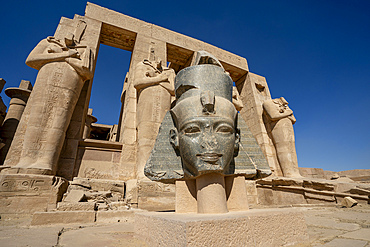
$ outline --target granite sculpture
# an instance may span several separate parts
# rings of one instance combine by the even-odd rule
[[[160,129],[155,146],[146,165],[145,175],[152,180],[170,183],[180,179],[185,180],[196,180],[198,212],[227,212],[226,202],[225,181],[224,176],[232,176],[239,175],[250,178],[268,176],[271,172],[265,159],[254,138],[250,135],[241,142],[240,130],[237,126],[239,121],[245,132],[250,133],[242,119],[238,119],[238,113],[232,102],[233,82],[220,63],[211,55],[204,52],[199,52],[198,64],[182,69],[175,78],[176,104],[166,115]],[[209,210],[204,205],[205,210],[200,210],[200,201],[207,202],[219,196],[218,210]],[[208,189],[213,186],[219,188]]]
[[[274,145],[276,149],[277,157],[284,177],[301,177],[299,171],[297,158],[295,146],[295,142],[293,125],[296,121],[292,110],[289,108],[288,103],[283,97],[276,99],[266,100],[263,104],[263,108],[265,113],[270,121],[270,125],[272,138]]]

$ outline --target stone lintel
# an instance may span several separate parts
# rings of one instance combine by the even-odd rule
[[[304,244],[308,242],[307,228],[303,213],[296,209],[255,209],[245,212],[231,212],[224,214],[195,214],[189,213],[185,214],[157,212],[135,213],[135,234],[138,239],[143,239],[150,246],[256,246],[285,246],[299,244]]]
[[[245,75],[248,70],[247,60],[244,58],[204,42],[150,23],[128,16],[92,3],[88,2],[86,6],[85,16],[96,20],[102,22],[101,43],[126,50],[133,51],[137,34],[142,34],[149,37],[166,42],[169,55],[168,60],[170,62],[182,66],[186,66],[186,64],[192,57],[192,53],[201,50],[205,50],[216,56],[225,68],[230,74],[234,81]],[[179,61],[176,57],[182,58]],[[186,52],[181,52],[182,50]],[[176,54],[180,56],[175,56]]]

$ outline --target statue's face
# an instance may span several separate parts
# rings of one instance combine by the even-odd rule
[[[235,131],[234,122],[228,118],[211,116],[197,116],[180,123],[178,130],[178,144],[184,167],[193,176],[197,176],[205,173],[214,172],[219,172],[223,173],[226,171],[233,158],[235,145],[237,145],[238,139]]]

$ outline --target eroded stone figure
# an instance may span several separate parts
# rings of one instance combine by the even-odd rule
[[[174,70],[163,66],[161,60],[153,58],[149,60],[145,59],[136,65],[134,76],[134,86],[137,90],[138,94],[137,109],[137,120],[138,141],[137,176],[140,179],[145,179],[144,168],[146,162],[154,145],[155,140],[160,125],[166,112],[170,109],[171,103],[171,95],[174,95],[174,82],[175,74]]]
[[[271,133],[274,145],[275,145],[277,156],[282,172],[285,177],[301,177],[298,167],[297,155],[296,154],[294,132],[293,125],[296,121],[292,110],[288,107],[288,103],[283,97],[276,99],[266,100],[263,104],[263,108],[265,113],[270,120]]]
[[[79,43],[86,26],[85,22],[79,20],[74,33],[69,33],[61,40],[51,37],[42,40],[31,52],[26,60],[26,64],[31,67],[39,70],[33,90],[25,110],[27,117],[22,119],[18,128],[24,137],[19,146],[12,146],[13,152],[21,150],[19,161],[13,168],[21,169],[27,169],[27,173],[55,174],[57,162],[63,145],[65,134],[69,124],[74,109],[85,81],[91,79],[93,75],[93,55],[89,47]],[[15,156],[11,149],[4,164],[6,165]]]
[[[239,93],[236,87],[234,85],[232,95],[232,103],[233,103],[235,107],[238,112],[241,111],[244,106],[242,100],[241,101]]]
[[[259,169],[258,174],[263,177],[271,173],[259,147],[254,138],[250,143],[255,153],[260,152],[259,161],[246,153],[247,146],[240,145],[240,136],[238,126],[237,110],[232,102],[233,88],[232,80],[219,61],[209,54],[203,52],[198,54],[197,60],[204,62],[186,68],[180,71],[175,79],[176,99],[176,104],[166,116],[163,122],[153,150],[146,166],[145,173],[150,179],[165,182],[173,182],[173,180],[184,180],[195,185],[190,187],[196,188],[196,196],[198,213],[224,213],[228,211],[227,198],[231,197],[227,188],[227,181],[233,181],[229,184],[241,183],[245,193],[239,194],[246,206],[245,177],[256,177]],[[171,152],[171,148],[168,144],[168,138],[164,136],[170,134],[170,142],[175,152]],[[237,162],[234,157],[241,158],[242,162]]]

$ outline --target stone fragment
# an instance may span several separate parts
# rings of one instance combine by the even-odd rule
[[[69,202],[73,203],[80,202],[86,199],[85,194],[85,192],[81,190],[71,190],[66,196],[63,201],[65,202]]]
[[[341,204],[342,207],[350,208],[358,204],[358,202],[352,198],[348,196],[344,198]]]
[[[95,200],[101,198],[99,199],[105,198],[103,199],[112,197],[112,193],[109,191],[101,191],[95,192],[87,191],[86,193],[85,191],[85,196],[87,200]]]
[[[97,210],[100,211],[105,211],[109,209],[109,205],[108,205],[105,203],[99,203],[101,202],[97,203]]]
[[[338,173],[334,173],[331,177],[331,180],[336,180],[336,179],[340,178],[340,177]]]
[[[90,189],[91,187],[90,182],[89,184],[89,179],[85,178],[83,178],[75,177],[71,183],[71,185],[76,185]]]
[[[97,179],[90,179],[89,182],[90,185],[92,190],[101,191],[106,191],[119,192],[123,194],[125,190],[125,182],[123,181],[115,180]]]

